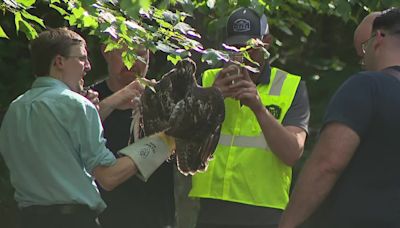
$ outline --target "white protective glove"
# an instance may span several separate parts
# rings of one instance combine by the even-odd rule
[[[129,156],[133,160],[136,165],[138,169],[137,176],[144,181],[147,181],[154,171],[168,158],[169,158],[175,149],[175,139],[172,137],[167,135],[163,132],[161,132],[141,139],[120,150],[119,153]]]

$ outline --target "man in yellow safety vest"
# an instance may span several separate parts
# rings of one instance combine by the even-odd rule
[[[308,128],[309,114],[309,102],[306,88],[300,77],[270,66],[261,48],[256,46],[247,51],[252,59],[258,63],[259,73],[254,73],[237,67],[227,66],[222,69],[212,69],[204,72],[202,80],[203,86],[213,86],[220,89],[225,98],[226,117],[222,126],[220,138],[217,148],[206,172],[193,175],[192,189],[189,195],[200,199],[200,211],[196,228],[258,227],[276,227],[289,199],[289,191],[292,174],[292,167],[302,155]],[[271,42],[266,15],[258,15],[254,10],[247,8],[239,8],[230,15],[227,24],[227,37],[226,44],[237,47],[246,46],[247,41],[253,38],[260,39],[264,48],[268,47]],[[253,65],[250,61],[245,65]]]

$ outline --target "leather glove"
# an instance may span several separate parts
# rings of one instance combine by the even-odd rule
[[[129,156],[133,160],[136,165],[138,169],[137,176],[144,181],[147,181],[152,174],[165,160],[171,156],[175,149],[175,139],[172,137],[166,135],[165,133],[161,132],[141,139],[134,143],[120,150],[119,153]]]

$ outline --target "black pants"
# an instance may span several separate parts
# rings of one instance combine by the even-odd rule
[[[96,221],[96,214],[92,211],[86,206],[82,205],[53,205],[49,206],[31,206],[20,210],[21,221],[21,228],[100,228]]]

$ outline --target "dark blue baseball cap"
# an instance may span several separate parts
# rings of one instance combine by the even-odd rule
[[[267,18],[264,14],[260,16],[254,10],[249,8],[241,7],[232,12],[228,19],[227,26],[227,38],[225,43],[229,45],[246,45],[247,41],[253,38],[257,38],[261,39],[264,35],[268,34],[268,25]]]

